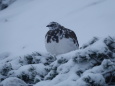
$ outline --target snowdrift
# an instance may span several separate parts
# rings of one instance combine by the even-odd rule
[[[14,80],[18,83],[17,84],[16,86],[24,86],[28,85],[39,86],[82,86],[104,86],[108,85],[113,84],[115,85],[115,44],[115,38],[113,37],[99,38],[95,37],[92,39],[87,43],[82,46],[79,50],[73,51],[69,53],[56,56],[53,56],[49,54],[47,54],[36,52],[31,53],[33,54],[22,56],[14,57],[10,57],[8,56],[0,61],[0,86],[9,86],[10,81]],[[4,57],[6,55],[4,54],[0,55]],[[15,86],[15,84],[11,86]]]

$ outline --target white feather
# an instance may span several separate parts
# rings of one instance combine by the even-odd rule
[[[57,44],[56,41],[51,41],[51,43],[47,43],[47,41],[45,41],[45,45],[48,52],[50,52],[50,53],[55,55],[62,54],[72,51],[78,49],[78,45],[77,47],[76,44],[74,44],[73,40],[70,38],[66,39],[68,38],[63,38],[62,40],[61,38]]]

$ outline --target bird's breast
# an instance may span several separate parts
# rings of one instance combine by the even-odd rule
[[[47,51],[51,53],[52,54],[58,55],[59,54],[63,54],[74,50],[78,49],[78,48],[74,42],[73,42],[71,38],[61,38],[63,39],[58,39],[58,42],[52,40],[49,42],[48,43],[46,38],[45,44]]]

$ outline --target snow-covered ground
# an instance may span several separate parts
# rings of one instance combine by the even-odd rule
[[[114,35],[115,33],[115,4],[115,0],[17,0],[17,1],[10,5],[7,9],[0,11],[0,53],[5,53],[3,52],[9,53],[9,52],[14,55],[22,55],[36,51],[45,52],[46,52],[46,50],[44,44],[44,36],[48,30],[49,29],[45,26],[50,23],[48,22],[55,21],[70,29],[74,30],[78,38],[80,46],[86,42],[94,36],[103,37],[110,35]]]
[[[115,75],[115,38],[109,37],[107,37],[103,39],[94,37],[93,39],[86,44],[80,49],[69,53],[56,56],[53,56],[46,54],[35,52],[28,55],[14,57],[12,58],[8,57],[1,60],[0,63],[0,86],[26,86],[26,84],[32,84],[32,86],[76,86],[107,86],[110,84],[114,83],[114,86],[115,86],[115,79],[114,81]]]

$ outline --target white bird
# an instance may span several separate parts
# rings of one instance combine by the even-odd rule
[[[50,53],[54,55],[57,55],[67,53],[71,51],[75,50],[79,48],[79,44],[75,33],[73,33],[75,32],[62,26],[58,23],[56,22],[50,22],[50,24],[49,24],[45,27],[49,27],[50,30],[46,33],[45,40],[45,44],[46,50]]]

